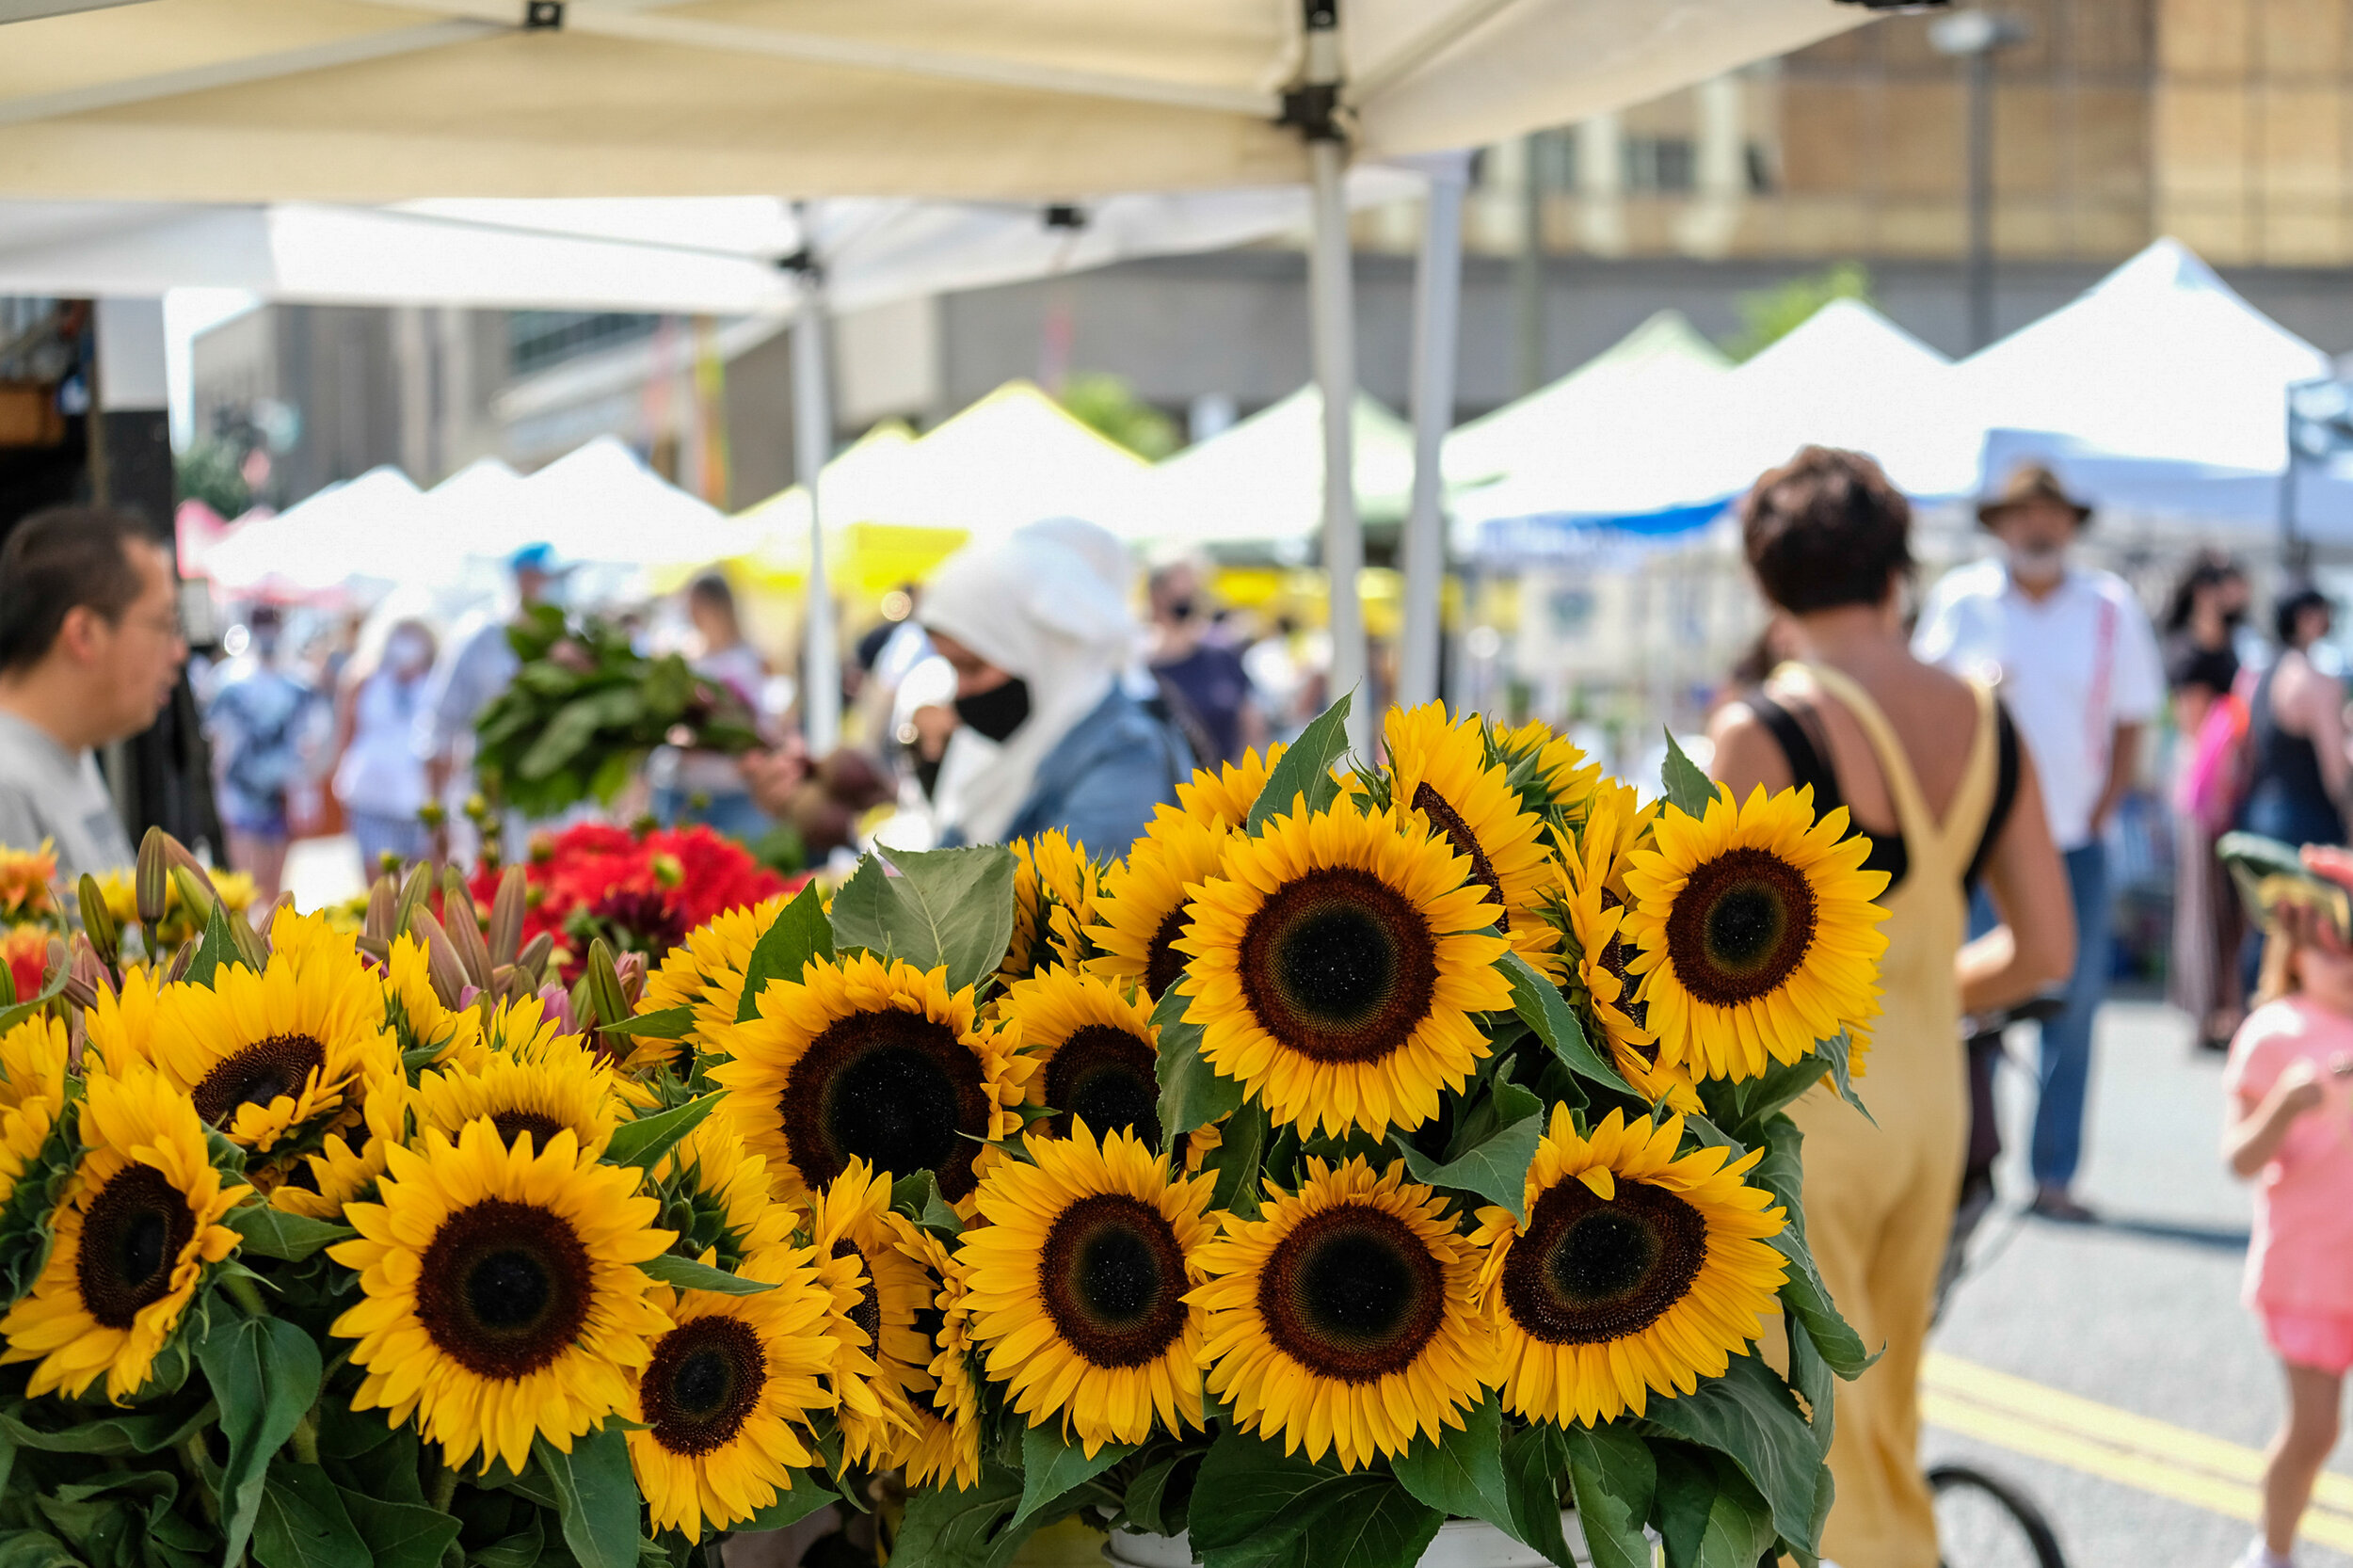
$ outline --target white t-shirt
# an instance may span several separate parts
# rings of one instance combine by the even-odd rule
[[[2036,766],[2053,838],[2062,852],[2091,842],[2091,816],[2105,788],[2116,727],[2148,722],[2157,714],[2164,692],[2162,663],[2148,617],[2123,580],[2106,571],[2072,568],[2055,590],[2038,601],[2017,589],[2000,560],[1985,560],[1954,569],[1934,584],[1921,616],[1913,647],[1919,657],[1959,674],[1993,680]]]
[[[44,731],[11,713],[0,712],[0,846],[36,850],[45,839],[54,842],[59,874],[68,890],[83,872],[97,874],[132,866],[135,856],[104,780],[90,752],[71,753]]]

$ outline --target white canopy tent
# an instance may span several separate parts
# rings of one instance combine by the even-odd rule
[[[435,546],[425,499],[406,474],[392,467],[376,467],[348,481],[328,487],[280,514],[252,517],[212,548],[206,556],[206,572],[219,587],[257,596],[305,595],[338,587],[357,579],[380,583],[453,581],[462,565],[461,552]]]
[[[1340,179],[1351,150],[1376,157],[1472,147],[1644,100],[1752,60],[1782,54],[1865,20],[1860,7],[1813,0],[1013,0],[977,11],[963,0],[715,0],[664,6],[634,0],[152,0],[37,17],[8,24],[0,88],[0,193],[48,197],[383,200],[446,196],[789,193],[1067,200],[1075,193],[1309,183],[1316,193],[1311,277],[1328,472],[1350,473],[1353,316]],[[1362,683],[1365,642],[1354,584],[1362,545],[1346,484],[1326,486],[1337,686]],[[802,440],[823,438],[810,406],[824,392],[822,348],[813,331],[798,358]],[[1425,344],[1424,365],[1451,360],[1451,341]],[[828,662],[808,671],[811,690],[832,690]],[[824,715],[812,713],[813,744],[831,740]],[[1360,703],[1353,736],[1369,741],[1369,714]],[[41,0],[48,11],[104,0]]]
[[[1324,471],[1321,447],[1323,414],[1321,390],[1311,383],[1215,435],[1167,458],[1151,472],[1143,535],[1159,543],[1185,546],[1250,541],[1296,550],[1310,541],[1324,513]],[[1391,524],[1404,520],[1410,504],[1416,471],[1414,431],[1403,420],[1368,394],[1356,395],[1352,433],[1355,508],[1363,520]]]
[[[505,550],[528,542],[547,542],[563,560],[650,566],[703,564],[741,553],[751,541],[751,529],[659,477],[616,437],[598,437],[529,476],[513,493],[513,537],[500,541]]]
[[[1836,299],[1745,363],[1718,375],[1660,375],[1591,408],[1584,421],[1559,431],[1508,478],[1461,497],[1457,509],[1466,549],[1493,557],[1559,554],[1570,543],[1561,535],[1598,528],[1654,537],[1689,532],[1711,521],[1758,476],[1807,443],[1844,446],[1873,453],[1899,486],[1917,496],[1960,493],[1974,478],[1974,463],[1951,463],[1939,434],[1954,397],[1950,362],[1863,302]]]

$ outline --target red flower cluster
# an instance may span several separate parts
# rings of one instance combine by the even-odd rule
[[[525,868],[528,898],[523,935],[525,944],[543,932],[552,934],[562,956],[565,978],[575,978],[590,939],[602,936],[617,952],[642,952],[654,965],[684,934],[728,909],[758,903],[786,889],[785,880],[755,861],[741,844],[704,826],[640,832],[599,824],[580,824],[550,838],[535,838]],[[471,884],[475,900],[486,910],[496,892],[497,875],[478,869]]]
[[[47,950],[50,934],[41,928],[30,925],[21,925],[0,934],[0,963],[5,963],[9,970],[16,997],[20,1000],[37,996],[42,988],[48,953]]]

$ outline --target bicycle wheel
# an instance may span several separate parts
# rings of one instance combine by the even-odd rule
[[[1932,1467],[1927,1476],[1934,1496],[1942,1557],[1946,1568],[2067,1568],[2054,1529],[2038,1506],[2013,1485],[1966,1465],[1947,1464]]]

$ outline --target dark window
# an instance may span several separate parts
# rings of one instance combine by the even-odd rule
[[[1695,161],[1694,146],[1689,138],[1667,136],[1629,136],[1623,142],[1626,188],[1637,191],[1687,192],[1694,187]]]
[[[518,311],[508,313],[511,374],[521,375],[543,369],[577,356],[648,335],[654,330],[658,319],[655,315],[607,312]]]

